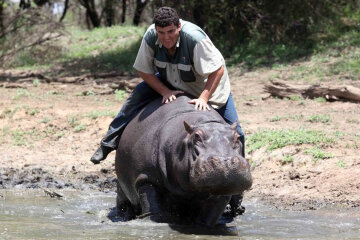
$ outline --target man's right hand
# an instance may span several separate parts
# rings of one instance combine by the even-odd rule
[[[175,100],[176,99],[176,95],[184,93],[183,91],[177,90],[172,90],[168,91],[165,95],[163,95],[162,103],[165,103],[166,104]]]

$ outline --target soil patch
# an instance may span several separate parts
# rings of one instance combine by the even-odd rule
[[[0,177],[0,188],[37,188],[41,187],[56,188],[96,189],[102,191],[116,191],[116,176],[114,172],[114,161],[115,153],[111,153],[106,161],[99,165],[93,165],[89,160],[113,118],[117,114],[128,94],[124,91],[107,95],[94,95],[99,87],[99,82],[85,81],[81,83],[51,83],[39,82],[34,80],[21,83],[25,88],[0,88],[0,146],[1,156]],[[252,189],[246,193],[246,198],[260,198],[282,208],[301,209],[314,209],[327,205],[338,205],[348,207],[359,207],[360,203],[360,158],[360,120],[360,109],[359,104],[348,102],[321,102],[306,99],[288,100],[265,98],[264,85],[270,78],[272,71],[265,69],[242,74],[235,70],[231,71],[232,92],[242,126],[247,136],[266,129],[278,130],[283,129],[303,129],[320,131],[333,135],[336,141],[325,149],[332,156],[326,159],[314,160],[313,156],[304,154],[304,150],[311,145],[288,146],[270,151],[264,147],[247,153],[247,157],[252,164],[252,171],[254,182]],[[330,121],[310,121],[311,117],[327,115]],[[291,156],[291,161],[284,161],[285,156]]]

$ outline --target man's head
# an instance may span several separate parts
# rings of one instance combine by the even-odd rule
[[[168,7],[161,7],[156,11],[153,19],[153,23],[158,27],[165,27],[169,26],[173,24],[176,26],[178,26],[180,21],[179,22],[179,17],[175,9]]]
[[[181,28],[179,17],[175,9],[168,7],[160,7],[156,12],[154,16],[153,22],[154,22],[158,37],[163,46],[169,50],[174,50],[178,39]]]

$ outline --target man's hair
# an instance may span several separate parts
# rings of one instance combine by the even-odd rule
[[[176,26],[179,26],[179,17],[175,9],[174,9],[170,7],[161,7],[156,11],[153,20],[154,25],[160,27],[165,27],[169,26],[173,24]]]

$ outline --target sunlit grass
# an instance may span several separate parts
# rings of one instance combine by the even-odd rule
[[[327,146],[335,142],[336,141],[334,137],[328,135],[321,131],[299,129],[297,130],[285,129],[283,130],[261,130],[256,132],[252,134],[247,137],[247,145],[246,149],[250,152],[257,149],[264,147],[269,151],[285,147],[291,145],[297,145],[308,144],[315,145],[319,144]]]

